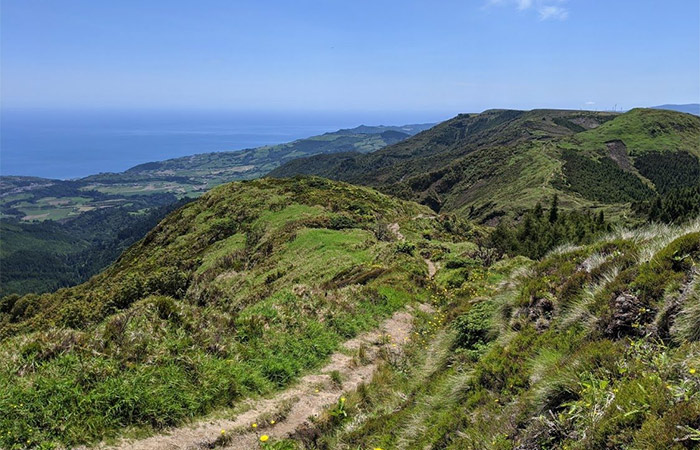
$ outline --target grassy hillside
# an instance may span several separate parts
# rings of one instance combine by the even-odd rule
[[[427,298],[427,271],[420,249],[440,241],[444,250],[464,251],[472,245],[464,241],[472,229],[450,218],[430,219],[427,208],[385,196],[369,189],[313,178],[294,180],[262,180],[228,184],[215,189],[168,216],[140,242],[128,249],[115,264],[83,285],[49,294],[5,297],[0,305],[0,384],[7,387],[0,394],[0,410],[13,413],[0,416],[0,447],[18,448],[90,442],[121,433],[125,427],[159,428],[235,404],[244,398],[271,392],[288,384],[302,373],[320,364],[343,341],[377,325],[380,320],[410,302]],[[406,240],[398,242],[391,226],[397,224]]]
[[[442,123],[403,142],[384,149],[374,155],[353,155],[352,160],[346,160],[347,155],[339,155],[334,165],[332,156],[296,160],[272,172],[272,176],[287,176],[299,173],[330,176],[337,172],[337,177],[350,182],[380,185],[389,184],[405,178],[435,170],[482,147],[513,146],[533,139],[568,135],[597,125],[613,118],[615,114],[574,111],[540,110],[526,111],[504,110],[489,110],[479,114],[463,114]],[[317,161],[322,163],[316,168]]]
[[[67,446],[146,434],[218,411],[227,416],[245,399],[274,393],[318,367],[346,341],[414,302],[431,305],[415,316],[412,336],[378,352],[379,365],[373,376],[304,426],[276,434],[273,419],[265,418],[270,448],[430,448],[503,449],[692,448],[700,439],[700,222],[593,234],[608,227],[601,219],[588,217],[535,209],[531,228],[575,238],[582,226],[584,245],[565,245],[536,260],[500,255],[480,230],[453,216],[433,216],[427,207],[390,197],[370,189],[317,178],[260,179],[223,185],[169,215],[113,265],[83,285],[49,294],[5,297],[0,304],[0,404],[0,419],[0,445],[7,448]],[[246,430],[217,431],[203,446],[225,446]],[[347,358],[363,358],[361,348]]]
[[[346,397],[346,416],[339,420],[329,412],[316,422],[317,432],[295,438],[298,448],[592,449],[609,448],[660,449],[698,448],[700,434],[700,221],[683,227],[652,227],[631,232],[619,231],[586,246],[562,248],[535,262],[523,259],[504,260],[489,268],[459,264],[448,255],[433,287],[433,301],[440,306],[432,322],[426,322],[400,356],[388,357],[370,382]]]
[[[430,126],[424,125],[360,127],[325,134],[284,144],[240,151],[202,154],[139,165],[122,173],[102,174],[75,180],[50,180],[33,177],[0,177],[0,214],[2,237],[0,249],[0,296],[10,293],[41,293],[83,282],[116,259],[125,248],[139,239],[171,210],[170,206],[180,199],[196,197],[214,186],[234,180],[257,178],[284,162],[296,157],[350,150],[361,152],[370,152],[402,140]]]
[[[557,192],[564,208],[574,209],[605,210],[610,216],[619,217],[629,214],[629,204],[672,190],[697,184],[700,179],[700,118],[679,112],[645,109],[636,109],[624,114],[550,110],[516,111],[489,111],[476,115],[461,115],[400,143],[368,155],[347,153],[295,160],[273,171],[271,176],[290,176],[298,173],[311,174],[373,186],[385,192],[428,205],[435,210],[453,212],[484,221],[503,215],[517,215]]]
[[[187,198],[164,206],[154,207],[142,213],[131,211],[127,208],[119,208],[87,212],[70,221],[64,222],[47,221],[35,223],[0,221],[0,297],[11,294],[41,293],[79,284],[109,265],[127,248],[140,239],[164,217],[170,212],[186,203]]]
[[[201,154],[138,165],[122,173],[107,173],[89,176],[78,180],[50,180],[33,177],[0,177],[0,210],[4,216],[26,221],[57,220],[70,219],[87,211],[125,206],[133,207],[135,203],[142,208],[158,204],[158,196],[176,198],[197,196],[215,186],[231,181],[257,178],[288,161],[299,157],[348,151],[367,153],[398,142],[433,125],[431,124],[397,126],[362,126],[297,140],[289,143],[244,150]]]

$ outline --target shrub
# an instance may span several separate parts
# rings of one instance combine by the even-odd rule
[[[484,301],[476,304],[467,312],[457,317],[452,324],[457,333],[455,341],[456,346],[472,350],[481,347],[493,339],[493,334],[491,318],[495,308],[492,302]]]
[[[333,215],[330,220],[329,228],[337,230],[350,228],[354,228],[358,226],[358,222],[350,217],[343,215]]]
[[[399,253],[403,253],[411,256],[415,253],[416,245],[413,243],[403,241],[405,242],[400,242],[396,244],[396,252]]]

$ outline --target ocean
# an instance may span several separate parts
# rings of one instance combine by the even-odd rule
[[[360,125],[398,125],[411,122],[421,122],[407,115],[386,114],[256,113],[197,111],[81,111],[15,110],[3,109],[0,116],[0,175],[22,175],[61,179],[71,179],[104,172],[120,172],[138,164],[206,152],[238,150],[282,143],[344,128],[350,128]]]

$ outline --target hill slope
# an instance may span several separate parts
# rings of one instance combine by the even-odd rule
[[[0,383],[6,387],[0,396],[0,408],[13,414],[0,416],[0,446],[15,448],[89,443],[130,433],[142,435],[217,411],[220,422],[236,428],[197,425],[197,446],[239,448],[239,442],[255,443],[264,435],[275,448],[519,448],[593,449],[602,447],[691,449],[700,437],[700,222],[615,232],[587,245],[561,247],[535,262],[521,257],[499,259],[483,246],[482,232],[451,216],[431,216],[427,207],[393,198],[369,189],[318,178],[254,180],[223,185],[171,214],[108,269],[85,284],[51,294],[5,297],[0,304]],[[329,364],[327,374],[302,378],[305,384],[276,398],[289,400],[242,413],[241,401],[283,389],[320,366],[333,353],[348,364]],[[395,340],[381,331],[357,336],[356,345],[342,348],[342,342],[376,327],[402,316]],[[298,402],[310,405],[301,411],[324,411],[315,418],[288,416]],[[419,300],[424,311],[411,317],[396,311]],[[375,371],[371,380],[352,376],[352,368]],[[320,381],[330,380],[336,387],[316,396]],[[369,350],[369,336],[382,345]]]
[[[341,130],[277,145],[243,150],[208,153],[142,164],[131,168],[124,172],[98,174],[75,180],[51,180],[32,177],[6,176],[0,177],[0,206],[3,215],[23,220],[56,220],[69,219],[89,210],[111,208],[136,203],[142,208],[147,206],[150,198],[156,199],[158,195],[176,198],[184,196],[197,196],[217,185],[236,180],[257,178],[289,160],[310,155],[352,151],[363,153],[375,151],[385,146],[399,142],[431,126],[431,123],[399,126],[364,126]]]
[[[202,154],[139,165],[121,173],[96,175],[77,180],[50,180],[32,177],[0,177],[0,211],[2,215],[3,247],[0,251],[0,296],[10,293],[40,293],[74,285],[86,280],[110,263],[129,245],[138,240],[173,208],[168,207],[180,199],[195,197],[217,185],[234,180],[255,178],[295,157],[349,150],[369,152],[400,141],[430,125],[406,125],[402,126],[361,126],[283,144],[239,151]],[[67,241],[72,245],[56,245],[56,240]]]
[[[634,232],[617,232],[589,246],[564,248],[535,263],[512,260],[487,268],[466,270],[453,263],[437,275],[436,297],[443,307],[437,317],[450,325],[427,325],[399,357],[387,358],[371,382],[346,396],[346,415],[339,420],[329,411],[315,422],[316,438],[306,440],[307,448],[584,449],[617,448],[654,449],[695,449],[700,439],[700,331],[700,221],[684,227],[654,227]],[[293,436],[302,443],[313,431]]]
[[[270,176],[290,176],[298,173],[311,174],[373,186],[385,192],[421,202],[438,211],[458,212],[467,216],[484,220],[504,214],[517,214],[558,192],[564,208],[603,208],[620,213],[628,210],[627,203],[641,200],[670,189],[697,183],[700,178],[700,118],[671,111],[637,109],[623,114],[552,110],[514,111],[489,111],[476,115],[461,115],[402,142],[368,155],[347,153],[314,157],[293,161],[271,172]]]
[[[317,366],[345,340],[373,327],[396,310],[417,299],[425,299],[428,270],[417,246],[433,245],[423,235],[442,243],[444,251],[470,248],[468,243],[453,243],[470,230],[448,219],[430,219],[427,208],[382,195],[372,190],[313,178],[296,180],[262,180],[228,184],[215,189],[168,216],[140,242],[129,249],[115,264],[83,285],[49,294],[5,297],[0,306],[0,383],[7,387],[0,396],[0,409],[14,414],[0,416],[0,445],[9,448],[58,442],[69,445],[103,439],[131,426],[162,428],[231,404],[248,396],[267,393],[286,385],[305,371]],[[398,226],[406,241],[396,240]]]

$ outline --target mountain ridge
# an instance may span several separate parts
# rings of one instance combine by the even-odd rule
[[[661,110],[635,109],[626,113],[588,112],[569,110],[548,110],[516,111],[491,110],[475,115],[459,115],[409,139],[368,155],[345,153],[295,160],[271,172],[270,176],[281,177],[299,174],[316,175],[372,186],[390,194],[427,204],[437,211],[456,212],[481,220],[516,213],[558,193],[565,208],[590,208],[593,212],[603,208],[615,215],[629,215],[627,202],[637,201],[668,189],[675,182],[670,179],[681,173],[682,185],[691,184],[699,172],[700,143],[700,119],[691,115]],[[589,181],[600,187],[590,193],[584,186]],[[661,167],[659,174],[653,174],[655,165]]]

